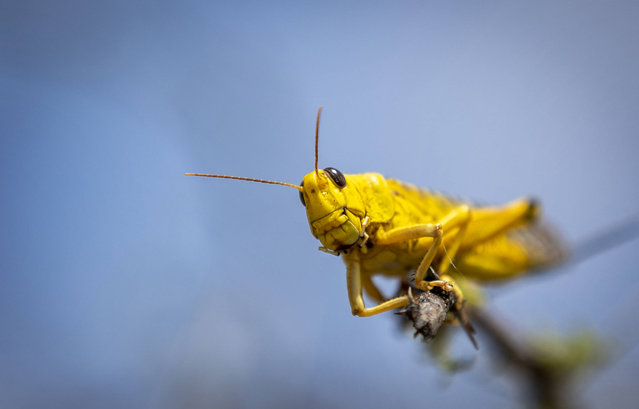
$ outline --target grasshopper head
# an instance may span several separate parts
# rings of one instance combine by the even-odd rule
[[[362,220],[365,215],[365,206],[361,195],[354,183],[348,184],[349,176],[342,174],[339,170],[332,168],[326,168],[322,170],[316,170],[306,175],[301,184],[300,198],[306,209],[309,226],[314,237],[318,238],[325,248],[336,251],[347,249],[356,243],[362,235]]]
[[[300,186],[284,182],[246,177],[216,174],[186,173],[186,175],[249,181],[261,183],[281,185],[294,188],[299,191],[301,200],[305,207],[311,233],[320,240],[325,249],[336,251],[346,250],[358,242],[362,237],[366,237],[364,231],[366,222],[387,221],[392,217],[393,209],[386,183],[382,176],[374,173],[355,175],[344,175],[336,169],[332,168],[318,169],[318,145],[319,121],[322,108],[318,109],[315,133],[315,162],[314,171],[305,176]],[[368,209],[365,203],[369,203]]]

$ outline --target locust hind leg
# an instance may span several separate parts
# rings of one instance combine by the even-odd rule
[[[540,210],[539,204],[534,200],[525,198],[513,201],[500,207],[473,208],[472,213],[472,224],[470,215],[458,224],[459,228],[451,238],[446,237],[444,249],[444,256],[437,271],[440,275],[441,280],[455,284],[455,292],[458,301],[456,307],[460,311],[463,298],[462,291],[448,271],[451,265],[455,268],[454,258],[460,248],[464,248],[464,257],[458,261],[465,267],[471,260],[466,255],[466,251],[474,245],[490,240],[512,228],[530,221],[538,217]],[[441,224],[446,224],[446,219],[450,220],[454,215],[448,214]],[[462,270],[467,272],[467,267]]]
[[[540,205],[536,200],[527,198],[521,198],[499,207],[482,207],[473,209],[472,224],[467,230],[464,240],[461,246],[463,249],[472,248],[477,244],[498,236],[511,229],[531,221],[537,218],[541,212]]]
[[[440,280],[453,284],[453,289],[456,299],[456,309],[461,310],[464,297],[462,291],[448,271],[452,264],[454,268],[454,259],[468,230],[471,218],[471,212],[469,206],[463,206],[458,213],[453,212],[443,219],[442,224],[446,223],[451,228],[456,230],[453,234],[452,238],[448,240],[449,246],[447,247],[442,243],[444,254],[440,263],[439,267],[436,271],[440,276]],[[454,222],[449,224],[449,221]]]

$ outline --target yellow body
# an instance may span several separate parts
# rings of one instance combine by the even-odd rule
[[[414,286],[422,290],[429,290],[435,287],[454,292],[457,300],[455,308],[460,311],[464,295],[472,302],[479,297],[471,280],[496,280],[512,277],[528,269],[540,267],[555,261],[560,257],[562,247],[551,231],[535,223],[539,210],[535,202],[527,199],[520,199],[500,207],[479,207],[372,173],[345,175],[333,168],[318,169],[318,138],[321,107],[318,111],[315,135],[315,170],[304,177],[301,186],[283,182],[244,177],[214,174],[187,173],[187,175],[240,180],[288,186],[297,189],[305,206],[311,233],[323,243],[320,249],[343,257],[346,266],[348,293],[352,314],[362,316],[372,315],[410,304],[409,294],[401,293],[398,297],[388,300],[384,298],[371,279],[375,273],[400,278],[405,285],[413,283],[409,276],[414,271]],[[362,294],[363,289],[380,304],[369,308],[364,305]]]
[[[539,210],[535,201],[520,199],[500,207],[478,207],[372,173],[343,175],[345,186],[338,185],[326,169],[309,173],[303,178],[302,193],[311,232],[322,244],[321,249],[342,256],[346,264],[349,297],[353,314],[363,316],[371,315],[409,304],[407,294],[386,301],[369,278],[376,274],[397,277],[405,281],[411,271],[415,271],[415,285],[424,290],[437,286],[456,292],[459,309],[464,294],[458,283],[474,279],[483,281],[510,278],[526,270],[542,266],[556,259],[558,242],[551,232],[535,223]],[[381,304],[371,308],[364,307],[362,289]],[[438,280],[426,281],[426,274],[431,264],[439,276]]]

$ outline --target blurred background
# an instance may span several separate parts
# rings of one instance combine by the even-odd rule
[[[182,176],[188,171],[232,174],[298,183],[313,166],[313,138],[317,106],[324,105],[320,136],[320,167],[333,166],[348,174],[370,171],[491,204],[526,195],[540,197],[546,215],[570,243],[578,243],[639,213],[639,76],[639,3],[634,1],[448,2],[303,2],[3,1],[0,6],[0,406],[8,408],[391,407],[426,406],[525,407],[519,390],[483,349],[476,353],[463,337],[453,342],[453,354],[476,361],[469,371],[448,377],[424,354],[422,345],[400,329],[391,313],[364,319],[350,316],[343,263],[338,258],[317,251],[296,192],[284,187]],[[616,354],[605,368],[582,378],[575,389],[587,407],[635,408],[638,402],[639,334],[635,312],[639,306],[639,241],[634,239],[573,265],[488,290],[491,308],[521,332],[570,331],[587,328],[600,333]]]

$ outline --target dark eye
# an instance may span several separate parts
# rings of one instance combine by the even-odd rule
[[[303,194],[302,190],[301,192],[300,190],[299,195],[300,199],[303,205],[306,206]],[[303,180],[300,186],[303,187]]]
[[[327,172],[330,177],[333,181],[338,187],[342,188],[346,186],[346,181],[345,177],[340,171],[336,169],[331,167],[328,167],[323,170]]]

